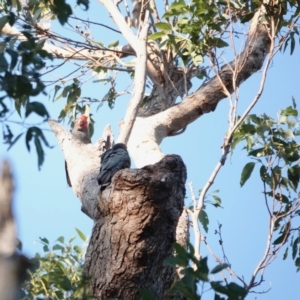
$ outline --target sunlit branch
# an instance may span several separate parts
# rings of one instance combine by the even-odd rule
[[[155,21],[156,23],[161,21],[160,20],[159,14],[157,9],[156,4],[154,0],[150,0],[150,6],[153,12],[154,18],[155,16]]]
[[[146,79],[147,52],[147,39],[149,27],[148,18],[149,15],[147,10],[144,22],[141,23],[141,29],[139,33],[138,39],[137,54],[137,58],[135,71],[134,84],[134,89],[133,94],[128,107],[126,111],[126,114],[120,128],[120,135],[117,141],[126,144],[130,136],[132,128],[136,118],[140,104],[143,99]]]
[[[127,41],[135,51],[137,54],[137,39],[126,22],[123,16],[115,5],[111,0],[98,0],[100,3],[104,5],[114,21],[120,30],[122,34]]]
[[[203,202],[201,208],[197,209],[197,200],[195,195],[194,190],[192,183],[190,183],[188,184],[190,189],[192,201],[193,201],[193,211],[189,214],[191,214],[192,221],[194,234],[195,236],[195,241],[194,245],[195,249],[195,256],[199,261],[201,257],[200,252],[201,233],[198,220],[198,217],[200,213],[203,206]],[[198,268],[197,267],[194,263],[194,269]]]

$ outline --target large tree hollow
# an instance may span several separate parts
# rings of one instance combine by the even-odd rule
[[[156,164],[146,166],[141,169],[125,169],[118,172],[113,178],[110,186],[106,188],[103,192],[99,192],[99,202],[100,218],[96,221],[89,246],[87,252],[85,266],[85,274],[91,278],[91,287],[93,295],[101,299],[140,299],[138,291],[143,288],[149,289],[156,295],[158,299],[162,299],[177,275],[172,267],[163,266],[163,261],[173,254],[172,245],[176,240],[176,227],[184,205],[186,173],[186,168],[181,158],[176,155],[168,155]]]

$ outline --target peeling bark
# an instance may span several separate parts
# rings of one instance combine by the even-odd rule
[[[101,299],[117,298],[122,299],[139,299],[138,292],[141,288],[146,288],[154,292],[158,299],[162,299],[176,276],[173,268],[163,266],[163,260],[172,255],[172,245],[176,240],[176,227],[183,209],[185,192],[186,168],[180,157],[176,155],[168,155],[156,164],[147,166],[141,169],[125,169],[116,173],[110,186],[100,193],[98,203],[100,211],[100,217],[95,224],[86,256],[85,269],[86,275],[90,277],[93,294]],[[182,239],[183,244],[187,241]]]

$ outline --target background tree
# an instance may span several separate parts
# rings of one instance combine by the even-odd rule
[[[21,57],[22,76],[13,74],[16,63],[14,47],[7,52],[12,58],[10,65],[5,64],[7,58],[3,55],[4,66],[10,68],[3,78],[3,88],[14,100],[18,111],[24,105],[26,117],[35,112],[43,117],[48,117],[47,111],[41,103],[28,100],[28,96],[33,96],[43,89],[36,72],[42,67],[41,60],[48,56],[46,50],[60,58],[89,61],[81,75],[92,68],[103,76],[108,72],[102,70],[116,70],[132,73],[135,69],[126,61],[126,57],[136,54],[137,58],[136,63],[134,92],[122,125],[119,141],[127,141],[134,121],[128,145],[131,155],[138,167],[158,161],[164,156],[158,146],[165,137],[182,133],[188,125],[200,116],[215,109],[219,101],[226,96],[231,100],[229,127],[223,146],[224,153],[211,179],[201,193],[198,204],[190,212],[195,227],[195,257],[200,260],[200,252],[198,246],[203,238],[196,224],[204,203],[206,193],[219,169],[224,163],[229,152],[234,132],[244,119],[237,119],[238,85],[261,68],[267,54],[270,53],[264,70],[260,89],[249,108],[243,116],[246,116],[261,94],[264,86],[264,81],[271,59],[281,46],[289,40],[293,52],[297,17],[297,3],[284,3],[295,9],[295,13],[290,13],[288,22],[282,18],[286,12],[285,6],[270,3],[263,6],[253,4],[249,7],[235,2],[229,3],[204,3],[196,1],[188,5],[181,0],[163,8],[157,6],[152,2],[148,3],[134,2],[128,13],[129,18],[123,18],[116,6],[110,1],[101,2],[109,12],[128,44],[121,47],[114,44],[106,48],[90,39],[90,33],[72,26],[84,39],[84,43],[67,39],[67,48],[61,48],[65,40],[35,23],[41,20],[45,12],[56,14],[61,23],[65,23],[70,13],[70,7],[63,2],[57,2],[41,4],[32,2],[24,11],[26,18],[19,18],[18,22],[26,20],[31,26],[19,36],[17,40],[27,39],[18,46],[18,55],[24,53]],[[93,218],[98,220],[97,208],[97,186],[94,179],[98,169],[97,156],[103,149],[103,143],[97,148],[76,146],[69,138],[70,134],[51,121],[52,127],[61,143],[70,171],[74,191],[83,203],[84,210]],[[230,44],[234,48],[236,28],[231,21],[241,18],[244,23],[251,18],[255,11],[261,11],[254,16],[243,51],[229,64],[217,50]],[[60,96],[67,96],[67,103],[59,117],[64,117],[70,112],[88,112],[89,107],[86,103],[101,102],[96,99],[80,97],[81,89],[80,77],[76,76],[71,85],[66,86]],[[39,166],[43,160],[42,142],[48,145],[42,132],[35,125],[26,132],[26,142],[29,149],[29,142],[33,139],[39,155]],[[111,86],[104,100],[113,105],[117,94],[114,77],[106,77],[106,81],[110,81]],[[207,76],[203,85],[194,93],[188,96],[193,76]],[[175,210],[172,230],[165,228],[169,232],[173,232],[178,214],[182,209],[183,186],[179,185],[182,190],[173,192],[181,196],[179,206],[171,205]],[[211,69],[215,74],[203,71],[198,65],[205,57],[211,64]],[[164,172],[174,170],[174,158],[180,167],[180,161],[173,156],[172,161],[164,160]],[[53,40],[52,44],[37,43],[32,37],[36,34]],[[149,95],[143,98],[143,89],[146,70],[149,83]],[[147,57],[145,53],[145,39],[149,24],[153,33],[159,30],[148,38],[152,41],[147,43]],[[13,139],[7,126],[6,140],[11,146],[20,136]],[[5,25],[2,30],[8,34],[18,34],[11,28]],[[112,210],[103,202],[100,211],[105,214]],[[286,34],[276,43],[275,35],[284,34],[285,25],[289,25]],[[172,252],[170,246],[174,238],[174,234],[168,243],[165,256]],[[13,23],[13,13],[2,19],[3,23],[9,21]],[[165,292],[164,287],[154,291],[158,296]],[[137,170],[129,174],[121,172],[125,176],[137,176]],[[130,28],[129,24],[138,29],[136,36]],[[145,173],[161,168],[158,166],[153,169],[144,169]],[[28,85],[29,80],[35,80],[36,86]],[[176,103],[178,95],[183,99],[180,103]],[[228,34],[229,43],[224,42]],[[60,86],[56,86],[54,92],[58,91]],[[97,237],[94,229],[93,239]],[[179,175],[179,182],[184,176]],[[118,177],[118,184],[123,181]],[[156,180],[163,179],[158,176]]]

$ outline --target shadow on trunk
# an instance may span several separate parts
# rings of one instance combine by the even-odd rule
[[[184,204],[186,173],[186,168],[181,158],[176,155],[168,155],[159,162],[153,165],[146,166],[141,169],[125,169],[118,172],[113,178],[111,185],[99,194],[99,202],[100,218],[96,221],[86,256],[85,267],[85,274],[91,278],[92,293],[100,299],[116,298],[121,299],[140,299],[138,291],[143,288],[151,290],[158,299],[163,299],[177,275],[174,268],[163,266],[163,261],[172,255],[172,245],[176,240],[176,228],[179,218],[182,213]]]

